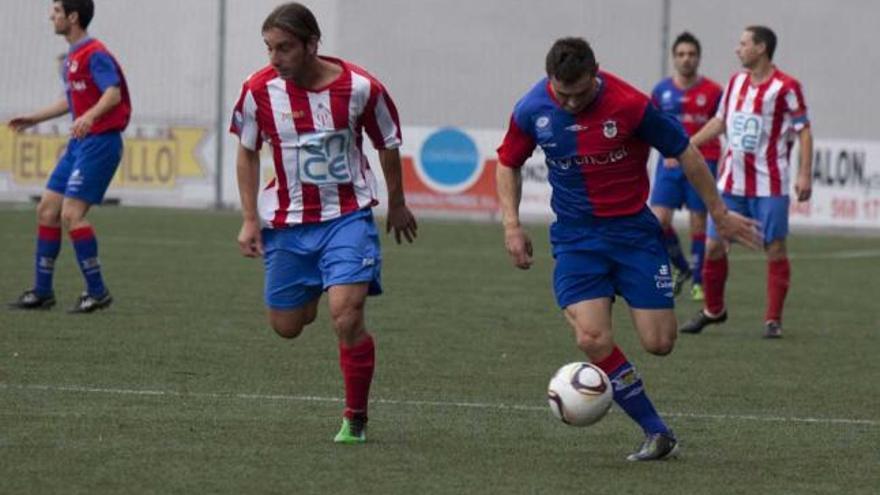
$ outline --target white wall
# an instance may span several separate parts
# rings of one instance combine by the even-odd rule
[[[325,33],[322,52],[337,55],[364,66],[385,83],[396,100],[405,126],[457,126],[475,129],[500,129],[505,125],[513,104],[543,73],[544,55],[554,39],[569,35],[584,36],[594,45],[600,64],[647,91],[661,75],[662,2],[658,0],[345,0],[315,0],[305,2],[314,10]],[[228,0],[224,105],[218,112],[216,95],[218,0],[97,0],[97,14],[89,31],[106,42],[124,66],[132,92],[134,115],[129,135],[158,133],[182,124],[206,129],[196,154],[202,170],[161,189],[141,188],[131,195],[137,203],[207,205],[213,203],[215,122],[219,112],[225,122],[244,78],[267,62],[260,34],[261,22],[279,0]],[[745,24],[760,23],[773,27],[780,36],[777,58],[779,66],[802,80],[817,137],[876,141],[880,127],[880,101],[872,94],[880,67],[880,52],[872,44],[874,24],[880,16],[880,2],[869,0],[672,0],[671,38],[684,28],[693,31],[704,44],[704,72],[722,82],[739,67],[732,51]],[[61,95],[55,57],[66,50],[66,43],[51,32],[48,1],[0,0],[0,119],[44,105]],[[20,199],[41,189],[41,183],[20,184],[10,175],[11,165],[0,163],[0,199]],[[233,178],[234,141],[224,134],[224,199],[232,205],[238,200]],[[0,131],[0,162],[13,154],[2,147],[14,142]],[[56,126],[42,126],[40,133],[54,132]],[[127,188],[116,188],[117,194],[128,198]]]

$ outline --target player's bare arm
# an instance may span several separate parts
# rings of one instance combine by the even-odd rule
[[[515,266],[521,269],[529,269],[533,262],[533,250],[531,241],[528,235],[522,227],[519,217],[519,209],[522,187],[522,177],[520,169],[498,164],[496,174],[497,192],[501,209],[505,240],[505,246]]]
[[[752,249],[760,249],[763,245],[758,228],[758,224],[755,220],[744,217],[735,212],[729,211],[718,193],[714,180],[702,156],[694,144],[690,144],[678,159],[688,180],[694,187],[705,204],[722,238],[735,240]]]
[[[59,117],[69,112],[69,107],[66,99],[62,98],[52,104],[31,114],[14,117],[8,122],[8,126],[18,133],[39,123]]]
[[[411,244],[417,236],[417,223],[414,216],[406,205],[402,181],[402,169],[399,149],[379,150],[379,159],[385,177],[388,193],[388,208],[386,224],[386,232],[394,232],[395,239],[398,244],[402,243],[401,235]]]
[[[251,258],[263,255],[263,249],[260,230],[260,223],[257,210],[257,199],[259,179],[260,162],[259,153],[239,145],[236,168],[243,219],[242,225],[237,239],[241,254]]]
[[[726,130],[726,126],[723,120],[717,117],[713,117],[695,134],[691,137],[690,141],[692,145],[698,148],[708,142],[720,136]]]
[[[75,138],[81,138],[87,135],[95,121],[105,114],[122,101],[122,97],[120,88],[116,86],[111,86],[103,92],[97,103],[75,120],[71,128],[71,135]]]
[[[805,127],[799,131],[800,151],[800,159],[798,173],[795,185],[795,190],[798,201],[802,202],[807,201],[811,198],[812,188],[812,172],[813,150],[813,140],[811,131],[809,127]]]

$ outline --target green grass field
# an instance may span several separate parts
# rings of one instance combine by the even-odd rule
[[[378,361],[367,446],[343,447],[332,444],[342,406],[336,346],[324,306],[317,322],[295,341],[283,341],[263,321],[261,263],[239,257],[234,240],[238,227],[237,214],[152,209],[106,208],[93,212],[106,279],[117,300],[110,310],[85,317],[64,314],[82,287],[68,240],[63,246],[55,281],[60,305],[50,312],[28,313],[0,310],[0,493],[328,493],[611,493],[874,494],[880,489],[880,281],[880,242],[877,238],[793,236],[790,241],[794,279],[786,310],[784,340],[761,340],[765,265],[760,254],[734,249],[728,288],[731,320],[698,336],[682,335],[673,354],[659,359],[640,350],[624,304],[615,307],[616,339],[643,374],[650,395],[683,441],[679,460],[634,465],[623,459],[641,441],[639,430],[617,409],[596,426],[576,430],[550,418],[545,399],[546,383],[559,365],[582,359],[550,294],[551,260],[544,226],[531,227],[538,259],[532,271],[513,270],[504,252],[499,227],[488,224],[423,222],[416,245],[399,247],[384,238],[384,296],[369,300],[368,323],[377,340]],[[31,209],[0,207],[0,297],[11,300],[31,283],[34,222]],[[677,309],[680,320],[690,316],[699,306],[683,300]]]

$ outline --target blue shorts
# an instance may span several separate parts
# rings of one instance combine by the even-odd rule
[[[563,309],[572,304],[582,301],[608,297],[613,299],[619,293],[633,309],[668,309],[674,307],[673,282],[668,255],[663,241],[661,225],[647,207],[637,214],[625,217],[589,220],[579,225],[557,222],[551,226],[551,241],[556,262],[554,273],[554,291],[558,305]]]
[[[681,166],[670,168],[665,167],[661,157],[657,165],[650,201],[651,206],[660,206],[675,210],[685,206],[689,211],[706,212],[706,207],[697,192],[687,179]],[[713,177],[716,177],[717,161],[707,160],[707,164]]]
[[[785,239],[788,233],[789,196],[749,197],[726,194],[722,194],[722,198],[729,209],[759,222],[763,240],[765,246],[776,240]],[[714,224],[710,217],[707,228],[707,236],[712,239],[720,239]]]
[[[87,136],[81,139],[71,139],[68,143],[67,148],[57,164],[45,187],[50,190],[71,198],[80,199],[90,204],[100,204],[119,165],[123,152],[123,140],[120,132],[109,132],[101,134]]]
[[[262,236],[264,251],[265,281],[265,301],[268,308],[285,310],[298,308],[321,296],[322,292],[335,285],[369,283],[369,295],[381,294],[381,257],[379,237],[370,208],[329,221],[280,229],[263,229]]]

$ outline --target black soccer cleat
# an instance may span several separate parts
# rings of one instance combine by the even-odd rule
[[[763,338],[768,339],[778,339],[782,338],[782,327],[780,322],[775,321],[771,320],[766,322],[764,331]]]
[[[56,304],[56,300],[54,294],[42,295],[37,294],[33,289],[24,292],[14,301],[8,304],[9,309],[34,310],[44,310],[50,308]]]
[[[641,461],[665,460],[675,457],[678,452],[678,442],[673,433],[671,431],[664,433],[657,433],[648,435],[643,443],[637,451],[627,456],[627,460],[636,462]]]
[[[67,312],[73,314],[78,314],[91,313],[97,310],[109,307],[114,300],[108,290],[103,296],[97,297],[92,296],[85,292],[81,295],[73,307]]]
[[[691,270],[683,271],[676,270],[674,277],[673,284],[673,296],[675,297],[679,296],[686,282],[693,277],[693,273]]]
[[[709,317],[702,308],[694,317],[678,328],[679,332],[685,333],[696,334],[700,333],[706,326],[713,324],[719,324],[724,322],[728,319],[726,308],[718,317]]]

